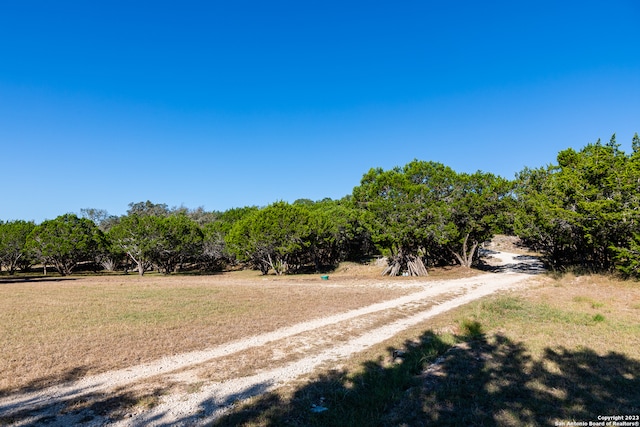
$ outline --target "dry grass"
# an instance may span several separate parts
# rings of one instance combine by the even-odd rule
[[[610,277],[597,275],[581,276],[567,275],[557,280],[548,278],[539,286],[529,290],[517,297],[507,296],[493,299],[471,306],[463,316],[476,320],[487,328],[515,340],[526,339],[527,345],[533,355],[539,356],[548,348],[556,346],[572,349],[589,348],[601,354],[613,351],[631,355],[635,353],[640,343],[640,311],[637,307],[640,302],[640,287],[637,282],[621,281]],[[505,320],[491,313],[506,314],[512,317],[508,325],[501,325]]]
[[[380,276],[381,266],[364,266],[355,263],[344,265],[330,276],[330,281],[320,280],[319,275],[285,276],[262,276],[250,270],[212,276],[145,276],[141,278],[133,275],[78,277],[67,280],[36,280],[0,283],[0,372],[0,394],[22,388],[38,388],[55,383],[105,371],[122,368],[154,360],[163,356],[203,349],[299,322],[330,315],[406,294],[412,290],[408,278],[384,279]],[[451,268],[433,275],[432,279],[453,278],[473,273]],[[383,282],[407,286],[371,286]]]

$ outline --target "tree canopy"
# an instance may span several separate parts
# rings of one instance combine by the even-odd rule
[[[47,220],[35,227],[29,236],[30,246],[38,258],[44,262],[54,265],[61,275],[69,275],[80,262],[87,261],[92,261],[100,250],[104,237],[102,233],[91,220],[80,218],[74,214],[66,214],[51,220]]]
[[[234,224],[227,237],[227,243],[231,251],[239,259],[248,262],[265,274],[271,269],[280,274],[295,270],[301,266],[304,252],[311,244],[310,212],[301,205],[277,202],[262,209],[253,212]]]
[[[0,222],[0,266],[5,266],[12,276],[18,268],[25,268],[32,264],[32,255],[27,246],[29,236],[35,227],[34,223],[21,220],[17,220],[4,223]]]
[[[426,275],[426,265],[449,264],[454,259],[467,268],[472,265],[478,244],[491,237],[499,222],[502,202],[509,195],[510,183],[506,180],[487,173],[459,174],[443,164],[414,160],[402,168],[398,167],[390,170],[372,169],[364,176],[359,187],[353,189],[353,198],[356,204],[367,213],[366,217],[375,243],[390,256],[388,273],[394,276],[405,270],[409,275]]]
[[[385,274],[425,275],[432,266],[459,264],[471,268],[478,260],[478,247],[496,232],[510,232],[518,235],[530,246],[541,253],[553,269],[577,267],[593,271],[616,271],[630,277],[640,277],[640,137],[636,134],[631,142],[632,152],[627,154],[621,150],[614,134],[606,144],[599,140],[578,150],[568,148],[557,153],[556,163],[537,168],[524,168],[512,182],[487,172],[460,173],[441,163],[417,160],[388,170],[373,168],[363,175],[360,184],[341,200],[325,199],[318,201],[303,198],[291,203],[280,201],[264,207],[253,206],[230,209],[224,212],[208,212],[203,209],[173,208],[149,201],[130,203],[126,215],[114,216],[102,209],[88,208],[81,210],[81,216],[66,214],[39,224],[23,221],[0,222],[0,267],[11,275],[38,262],[54,266],[63,275],[71,274],[79,264],[111,270],[136,268],[140,276],[151,269],[167,274],[184,269],[219,271],[228,266],[249,266],[266,274],[272,271],[277,274],[329,270],[342,261],[367,259],[375,255],[385,255],[389,261]]]
[[[515,230],[530,245],[544,253],[550,265],[558,269],[568,266],[577,265],[593,271],[610,271],[615,268],[631,273],[628,267],[634,264],[634,250],[640,222],[640,155],[637,150],[638,143],[634,143],[635,152],[628,156],[620,149],[614,135],[606,145],[599,141],[589,144],[579,151],[568,149],[561,151],[557,157],[557,163],[543,168],[523,170],[517,178],[516,192],[520,209],[515,219]]]

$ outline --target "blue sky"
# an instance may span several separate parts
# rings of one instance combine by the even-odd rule
[[[125,214],[129,203],[143,201],[210,210],[268,204],[278,200],[340,198],[350,193],[370,167],[393,168],[415,159],[439,161],[460,172],[486,171],[511,178],[526,166],[537,167],[554,162],[559,150],[609,138],[615,132],[624,150],[629,151],[631,138],[640,128],[640,1],[583,1],[277,1],[22,1],[5,1],[0,7],[0,176],[1,183],[0,220],[25,219],[39,221],[92,206],[116,215]]]

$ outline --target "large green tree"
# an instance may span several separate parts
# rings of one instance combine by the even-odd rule
[[[153,215],[147,215],[131,214],[121,218],[117,225],[113,226],[106,235],[114,249],[114,250],[123,252],[135,263],[138,273],[141,277],[152,265],[153,257],[153,253],[160,244],[161,238],[160,226],[161,218]]]
[[[244,207],[240,208],[233,208],[221,213],[216,216],[215,220],[207,223],[202,227],[203,235],[203,249],[201,255],[201,261],[205,269],[210,270],[220,270],[226,265],[235,263],[235,256],[228,248],[225,240],[235,223],[239,221],[248,215],[258,210],[258,207]]]
[[[44,263],[53,265],[61,275],[69,275],[80,262],[87,261],[94,261],[102,246],[104,237],[102,233],[90,219],[80,218],[74,214],[66,214],[51,220],[47,220],[35,227],[29,236],[29,245]]]
[[[179,266],[189,261],[195,261],[197,257],[201,254],[203,246],[203,234],[196,222],[184,214],[177,214],[159,218],[156,224],[157,228],[156,232],[158,237],[151,251],[150,256],[151,261],[162,271],[166,274],[173,272]]]
[[[295,271],[305,263],[311,241],[311,229],[309,209],[301,205],[291,204],[284,202],[277,202],[253,212],[234,224],[227,236],[226,241],[228,248],[239,260],[248,262],[266,275],[270,269],[279,274]]]
[[[443,229],[445,237],[441,238],[460,264],[465,267],[471,267],[477,257],[477,247],[483,242],[491,238],[505,221],[505,210],[510,204],[513,185],[510,181],[490,173],[478,172],[471,174],[458,174],[453,185],[453,191],[444,199],[445,205],[443,219],[447,225]]]
[[[15,272],[17,268],[30,266],[32,257],[27,247],[27,243],[28,237],[35,227],[34,223],[21,220],[17,220],[4,223],[0,222],[0,266],[4,265],[12,276]]]
[[[625,174],[627,178],[626,204],[624,206],[626,213],[622,218],[623,223],[629,223],[627,228],[631,231],[626,237],[626,241],[621,244],[610,247],[614,253],[614,257],[617,269],[625,275],[631,277],[640,278],[640,215],[638,211],[640,210],[640,138],[636,132],[632,139],[632,154],[629,156]]]
[[[488,173],[460,174],[440,163],[414,160],[401,168],[397,167],[390,170],[371,169],[363,178],[360,185],[353,190],[353,201],[364,210],[375,242],[389,257],[389,266],[384,272],[394,276],[405,271],[410,275],[427,275],[426,265],[434,264],[449,264],[456,261],[468,268],[475,261],[478,244],[491,237],[500,222],[504,203],[510,196],[511,187],[509,181]]]
[[[160,216],[149,214],[142,215],[134,213],[120,218],[118,224],[112,227],[107,234],[112,253],[125,253],[135,265],[139,275],[144,275],[145,271],[154,267],[168,275],[184,263],[197,261],[203,250],[203,232],[196,222],[183,213]]]
[[[640,156],[635,152],[630,156],[621,151],[614,135],[606,145],[598,141],[587,145],[579,151],[570,148],[560,152],[557,157],[557,164],[537,169],[526,169],[518,175],[517,196],[520,208],[514,225],[519,235],[535,248],[544,253],[550,265],[558,269],[571,265],[578,265],[592,270],[603,271],[613,270],[622,257],[627,258],[632,252],[625,251],[634,241],[634,235],[639,232],[640,206]]]
[[[435,263],[443,257],[442,245],[446,242],[449,224],[443,220],[446,213],[446,204],[453,191],[456,175],[452,169],[436,162],[425,162],[415,160],[402,168],[398,167],[386,171],[380,168],[372,169],[363,176],[360,186],[353,189],[353,202],[365,211],[365,218],[370,228],[373,240],[389,258],[389,268],[384,272],[393,275],[397,275],[404,271],[411,275],[427,275],[426,263]]]
[[[354,260],[360,260],[371,255],[374,249],[369,230],[365,224],[359,209],[348,199],[335,201],[330,199],[326,199],[318,202],[306,203],[310,213],[310,238],[309,255],[316,271],[334,267],[341,261],[349,259]]]

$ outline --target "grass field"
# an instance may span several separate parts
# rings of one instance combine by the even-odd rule
[[[366,285],[380,280],[378,269],[364,268],[356,264],[346,264],[327,281],[321,281],[318,275],[287,277],[264,276],[248,271],[212,276],[112,275],[62,278],[53,276],[34,278],[27,281],[0,280],[0,370],[0,395],[14,391],[38,388],[89,375],[155,360],[163,356],[208,348],[216,345],[303,321],[333,314],[374,303],[410,292],[400,287],[384,288]],[[453,270],[433,275],[433,279],[460,276]]]

